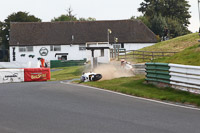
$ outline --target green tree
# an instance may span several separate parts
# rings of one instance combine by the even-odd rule
[[[152,29],[155,34],[161,36],[159,37],[163,36],[163,29],[168,26],[167,25],[166,19],[159,14],[158,17],[156,14],[151,21],[151,25],[150,29]]]
[[[75,17],[76,16],[72,14],[73,11],[70,6],[67,10],[67,14],[66,15],[64,14],[56,18],[55,16],[54,19],[50,20],[53,22],[58,21],[75,21],[79,20]]]
[[[161,21],[156,23],[163,23],[162,25],[166,25],[163,22],[165,22],[161,19],[157,19],[162,17],[165,18],[168,28],[170,31],[171,36],[174,37],[190,33],[190,32],[187,27],[190,24],[189,19],[191,16],[189,12],[190,5],[189,5],[187,0],[145,0],[139,5],[142,7],[138,8],[138,11],[142,12],[145,19],[142,20],[143,21],[145,20],[145,23],[148,21],[149,23],[148,27],[153,31],[157,31],[158,30],[153,28],[159,28],[153,24],[155,24],[155,22],[156,21]],[[159,33],[161,32],[158,32],[161,37],[163,35]]]
[[[91,17],[85,18],[82,17],[78,19],[77,17],[76,19],[76,15],[72,14],[73,10],[71,8],[70,6],[67,10],[67,14],[65,14],[67,15],[63,14],[60,16],[56,18],[55,16],[54,19],[50,20],[53,22],[58,21],[95,21],[96,19]]]
[[[148,17],[144,16],[140,16],[135,19],[137,19],[142,21],[145,25],[151,29],[151,24]]]
[[[79,21],[96,21],[96,19],[91,17],[85,18],[81,17],[83,18],[79,18]]]
[[[56,18],[54,17],[55,18],[51,20],[52,22],[59,21],[77,21],[77,18],[74,16],[63,15],[65,14],[62,15]]]
[[[5,49],[8,49],[9,47],[9,36],[10,26],[10,22],[41,22],[41,19],[38,18],[32,15],[28,15],[30,14],[27,12],[22,12],[20,11],[16,13],[13,13],[6,18],[0,25],[1,29],[0,27],[0,36],[2,39],[2,45],[4,45]]]

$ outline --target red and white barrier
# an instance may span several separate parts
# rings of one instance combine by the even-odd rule
[[[0,69],[0,83],[18,82],[28,82],[41,81],[45,81],[50,80],[51,75],[50,72],[50,68],[25,68],[23,69]]]
[[[25,82],[40,81],[45,81],[50,80],[50,68],[25,68],[24,71],[24,80]]]

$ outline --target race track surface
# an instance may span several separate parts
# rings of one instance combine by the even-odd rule
[[[42,82],[18,83],[0,84],[0,133],[200,133],[200,111],[167,105],[125,96],[99,90],[91,89],[93,88],[79,86],[68,84],[62,84],[56,81],[57,82]]]

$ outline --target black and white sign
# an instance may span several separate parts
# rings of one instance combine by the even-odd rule
[[[48,54],[48,49],[44,47],[42,47],[39,51],[40,55],[43,56],[47,56]]]
[[[24,69],[3,69],[1,70],[0,71],[0,83],[4,83],[15,82],[24,82]]]

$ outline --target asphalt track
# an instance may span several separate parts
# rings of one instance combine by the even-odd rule
[[[0,84],[0,133],[200,133],[200,110],[197,109],[187,108],[145,100],[118,94],[89,87],[80,86],[56,82],[32,82],[28,83],[18,83]]]

